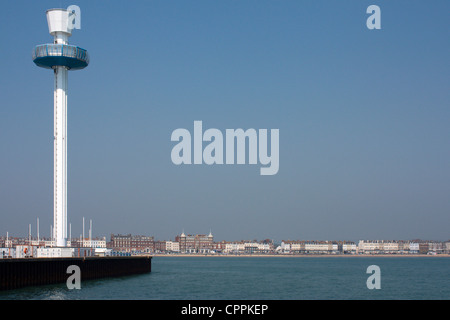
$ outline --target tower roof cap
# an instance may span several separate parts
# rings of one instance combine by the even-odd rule
[[[58,32],[66,33],[69,37],[72,33],[72,29],[69,25],[69,21],[72,21],[69,17],[69,11],[66,9],[50,9],[46,11],[47,20],[49,29],[49,33],[54,36]]]

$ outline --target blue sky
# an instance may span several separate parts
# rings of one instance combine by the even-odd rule
[[[73,236],[79,236],[83,217],[93,220],[95,236],[123,233],[154,235],[158,239],[172,239],[183,230],[190,234],[212,232],[217,240],[264,239],[344,240],[373,239],[449,239],[450,214],[450,82],[449,1],[135,1],[13,1],[3,2],[0,14],[0,211],[2,219],[0,233],[25,236],[31,222],[35,234],[36,217],[40,218],[41,235],[49,236],[53,211],[53,73],[37,67],[31,61],[31,51],[35,45],[51,42],[45,15],[46,9],[77,4],[82,12],[81,30],[74,30],[69,42],[88,50],[92,59],[87,69],[69,73],[68,125],[68,214]],[[194,120],[202,120],[204,129],[280,129],[280,171],[274,176],[259,176],[259,165],[174,165],[171,161],[171,132],[179,127],[192,131]],[[381,30],[368,30],[366,9],[371,3],[381,7]]]

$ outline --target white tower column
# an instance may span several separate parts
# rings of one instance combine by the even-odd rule
[[[54,237],[56,246],[66,246],[67,231],[67,143],[67,95],[68,71],[65,67],[57,66],[54,70],[55,79],[54,100],[54,224]]]
[[[59,247],[64,247],[67,243],[67,100],[68,78],[68,69],[64,66],[56,66],[54,69],[54,78],[55,82],[54,91],[54,224],[54,233],[55,245]],[[54,32],[54,43],[64,45],[68,43],[68,38],[66,34],[61,32]]]

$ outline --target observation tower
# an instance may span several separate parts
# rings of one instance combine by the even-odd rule
[[[32,57],[33,61],[37,66],[53,70],[54,74],[54,206],[53,239],[55,246],[60,247],[65,247],[67,243],[67,106],[68,70],[76,70],[85,68],[89,63],[89,56],[86,50],[73,45],[68,45],[68,39],[71,35],[74,28],[79,28],[80,22],[80,17],[79,10],[71,10],[69,6],[69,10],[65,9],[51,9],[46,11],[49,32],[54,38],[53,44],[44,44],[36,46],[32,53]]]

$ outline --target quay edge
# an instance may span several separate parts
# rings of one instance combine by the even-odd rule
[[[115,257],[83,257],[61,258],[28,258],[6,259],[0,259],[0,290],[8,290],[31,286],[65,283],[72,273],[67,273],[67,268],[72,265],[80,266],[81,281],[86,280],[133,275],[147,273],[151,273],[151,256],[137,256],[125,257],[121,256]]]

